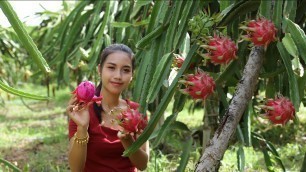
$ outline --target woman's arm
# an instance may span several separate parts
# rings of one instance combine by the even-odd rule
[[[69,123],[69,132],[75,132],[75,134],[70,140],[69,149],[69,153],[68,157],[69,161],[69,165],[72,172],[80,172],[84,170],[85,163],[86,161],[87,149],[87,145],[89,137],[87,132],[89,124],[89,113],[88,108],[89,104],[84,107],[80,107],[78,104],[77,99],[74,95],[70,100],[69,102],[66,110],[71,120],[71,126]]]
[[[74,135],[70,140],[69,151],[69,155],[68,160],[69,158],[69,164],[71,171],[72,172],[79,172],[83,171],[85,165],[87,152],[87,144],[85,140],[85,143],[77,143],[75,139],[75,138],[76,137],[82,140],[82,138],[87,138],[88,136],[87,130],[80,127],[78,127],[77,131],[75,136]]]
[[[129,156],[129,158],[133,165],[138,169],[142,171],[146,169],[147,168],[147,164],[149,159],[149,142],[147,141],[142,147],[135,152]],[[122,134],[119,131],[118,135],[119,135],[121,134],[121,136],[120,136],[119,137],[121,141],[124,148],[127,149],[134,141],[133,137],[131,135],[127,134]],[[124,136],[122,136],[122,135],[126,135]]]

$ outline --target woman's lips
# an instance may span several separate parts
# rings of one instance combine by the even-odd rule
[[[123,83],[115,82],[110,82],[111,84],[115,86],[119,86],[123,85]]]

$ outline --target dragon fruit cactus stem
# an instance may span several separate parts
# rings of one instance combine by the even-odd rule
[[[253,42],[253,44],[257,46],[262,46],[262,44],[265,48],[266,49],[269,44],[273,41],[277,40],[276,38],[277,30],[275,26],[272,21],[268,20],[264,18],[258,18],[260,19],[250,21],[245,25],[241,26],[240,29],[247,31],[248,35],[244,35],[243,38],[244,39]]]
[[[211,60],[212,63],[216,65],[221,64],[227,64],[234,59],[238,58],[237,57],[236,54],[238,49],[235,43],[228,38],[226,37],[220,37],[216,35],[211,39],[209,40],[208,45],[202,45],[200,46],[208,51],[208,53],[203,56]]]
[[[281,98],[271,99],[267,100],[266,104],[260,106],[262,109],[266,111],[265,116],[266,117],[274,124],[280,124],[285,125],[290,119],[294,119],[295,115],[295,109],[291,101],[288,99],[284,97],[279,97]]]
[[[201,71],[200,71],[195,74],[189,74],[186,76],[186,80],[180,80],[179,83],[181,83],[185,85],[187,87],[184,89],[179,90],[184,94],[190,95],[193,99],[199,99],[203,100],[205,99],[214,92],[215,87],[215,83],[212,77]]]

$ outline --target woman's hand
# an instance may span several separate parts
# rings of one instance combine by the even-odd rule
[[[128,145],[134,142],[135,140],[132,133],[128,133],[123,131],[118,131],[117,135],[120,140],[123,144],[128,144]]]
[[[79,103],[75,95],[70,99],[70,100],[66,109],[66,111],[71,119],[77,124],[77,126],[82,128],[83,129],[87,130],[89,125],[89,115],[88,106],[89,104],[86,105],[82,104]]]

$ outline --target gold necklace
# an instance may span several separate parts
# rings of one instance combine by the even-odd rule
[[[107,110],[103,104],[103,100],[101,103],[101,106],[106,115],[104,121],[103,118],[100,124],[102,126],[104,126],[110,128],[117,129],[115,128],[119,129],[118,128],[115,124],[116,124],[116,119],[115,119],[117,115],[119,115],[123,110],[122,106],[121,108],[120,106],[120,102],[119,105],[114,107],[111,109],[108,104],[104,104],[107,106]]]
[[[106,112],[107,115],[113,115],[119,113],[120,113],[124,110],[123,109],[120,105],[120,102],[119,105],[116,106],[112,108],[111,107],[110,109],[108,104],[106,104],[107,108],[107,110],[104,105],[103,107],[103,102],[101,102],[101,105],[104,112]]]

